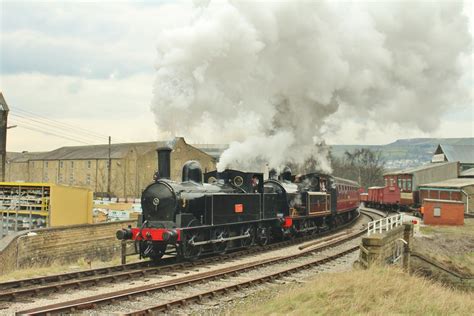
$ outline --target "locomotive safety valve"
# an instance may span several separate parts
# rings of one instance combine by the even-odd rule
[[[120,240],[128,240],[132,239],[133,234],[132,233],[130,229],[121,229],[116,232],[116,238]]]

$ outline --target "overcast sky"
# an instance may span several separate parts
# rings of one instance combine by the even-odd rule
[[[167,1],[126,2],[108,1],[87,2],[57,1],[1,1],[0,58],[0,89],[10,107],[9,126],[18,125],[8,131],[7,151],[36,151],[49,150],[62,146],[106,142],[105,136],[111,135],[114,142],[125,141],[151,141],[159,138],[150,106],[155,75],[157,36],[159,32],[176,24],[176,17],[186,15],[186,8]],[[474,108],[472,104],[450,104],[441,125],[430,133],[388,125],[383,130],[375,123],[363,123],[344,117],[344,113],[337,114],[344,123],[336,134],[329,134],[325,139],[332,144],[385,144],[400,138],[431,137],[474,137]],[[466,69],[466,89],[472,89],[472,69]],[[472,2],[466,0],[464,10],[467,16],[472,12]],[[195,137],[200,142],[209,142],[206,138]],[[469,26],[472,34],[472,14]]]

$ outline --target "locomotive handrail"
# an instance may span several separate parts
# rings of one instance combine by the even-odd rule
[[[373,221],[368,223],[367,234],[368,237],[372,234],[385,232],[391,230],[395,227],[401,226],[403,223],[403,213]]]

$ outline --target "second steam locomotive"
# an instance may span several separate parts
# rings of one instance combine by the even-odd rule
[[[262,173],[251,173],[228,169],[222,172],[213,171],[203,175],[200,165],[195,161],[188,161],[183,167],[182,182],[169,181],[170,167],[170,148],[160,148],[158,152],[160,178],[146,188],[141,196],[142,212],[137,227],[131,227],[117,231],[117,238],[123,240],[135,240],[140,256],[158,260],[166,253],[172,254],[184,259],[194,259],[203,255],[223,253],[230,250],[258,245],[265,245],[272,241],[300,235],[320,232],[349,221],[356,216],[359,201],[358,184],[352,181],[321,174],[313,173],[298,177],[293,176],[287,167],[278,178],[274,173],[265,182]]]

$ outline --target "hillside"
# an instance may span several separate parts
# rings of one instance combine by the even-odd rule
[[[342,157],[347,150],[351,152],[357,149],[366,148],[376,151],[381,151],[386,164],[386,169],[397,169],[411,167],[421,165],[431,161],[432,156],[438,144],[463,145],[470,145],[474,146],[474,138],[415,138],[411,139],[401,139],[389,144],[383,145],[331,145],[332,154],[337,157]]]

